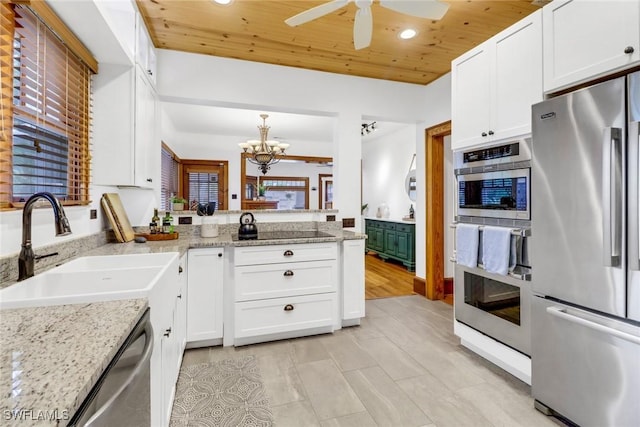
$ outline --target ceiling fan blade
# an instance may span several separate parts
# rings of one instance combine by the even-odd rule
[[[449,8],[449,4],[436,0],[380,0],[380,5],[386,8],[405,14],[422,18],[437,20],[441,19],[445,14]]]
[[[348,4],[350,0],[333,0],[302,12],[285,20],[285,23],[291,26],[297,26],[316,19],[333,12]]]
[[[366,48],[370,45],[372,36],[372,16],[370,7],[368,6],[357,9],[354,25],[354,33],[353,37],[355,50]]]

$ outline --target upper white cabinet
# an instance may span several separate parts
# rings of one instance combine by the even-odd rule
[[[542,22],[541,11],[537,11],[458,58],[452,62],[452,149],[457,150],[508,138],[522,136],[531,132],[531,105],[542,100]]]
[[[142,68],[153,86],[155,86],[156,80],[156,73],[157,69],[156,64],[156,56],[155,49],[142,18],[138,13],[136,37],[136,61]]]
[[[99,74],[95,75],[92,82],[93,98],[93,122],[92,151],[93,183],[99,185],[138,186],[148,188],[154,188],[159,185],[161,144],[157,134],[156,113],[157,104],[156,95],[142,69],[138,66],[101,63]]]
[[[557,0],[543,7],[543,23],[544,31],[543,42],[545,58],[544,67],[544,92],[552,92],[636,65],[640,62],[640,0],[613,1]]]

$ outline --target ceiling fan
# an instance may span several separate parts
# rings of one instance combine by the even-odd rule
[[[354,2],[358,8],[355,18],[354,27],[354,46],[356,50],[365,48],[370,45],[372,34],[372,16],[370,8],[373,0],[333,0],[302,12],[285,20],[285,23],[291,26],[297,26],[321,17],[333,12],[345,6],[350,2]],[[381,6],[397,12],[422,18],[437,20],[441,19],[449,8],[449,5],[437,0],[380,0]]]

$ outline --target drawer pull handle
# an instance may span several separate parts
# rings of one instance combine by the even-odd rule
[[[294,310],[294,306],[291,304],[287,304],[286,306],[285,304],[284,311],[292,311]]]
[[[178,272],[181,273],[183,272],[183,267],[181,266],[179,266]]]
[[[289,256],[293,256],[294,255],[293,251],[289,250],[286,250],[283,255],[287,257]]]
[[[172,331],[171,327],[170,329],[169,327],[168,329],[166,329],[164,334],[163,334],[165,337],[169,337]]]
[[[284,272],[284,276],[286,277],[290,277],[294,275],[294,272],[291,270],[287,270]]]

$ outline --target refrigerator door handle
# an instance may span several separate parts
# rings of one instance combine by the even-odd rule
[[[629,151],[628,174],[628,183],[629,187],[628,200],[629,211],[628,222],[629,233],[628,248],[628,264],[630,270],[640,270],[640,199],[639,195],[640,189],[640,176],[639,172],[640,164],[640,122],[631,122],[629,128]]]
[[[547,313],[556,317],[581,325],[590,329],[605,333],[635,344],[640,345],[640,337],[603,325],[593,321],[582,318],[572,314],[567,313],[566,308],[554,306],[546,308]]]
[[[603,230],[603,266],[616,267],[620,265],[621,248],[622,182],[622,130],[619,128],[610,127],[605,128],[603,146],[602,181]]]

